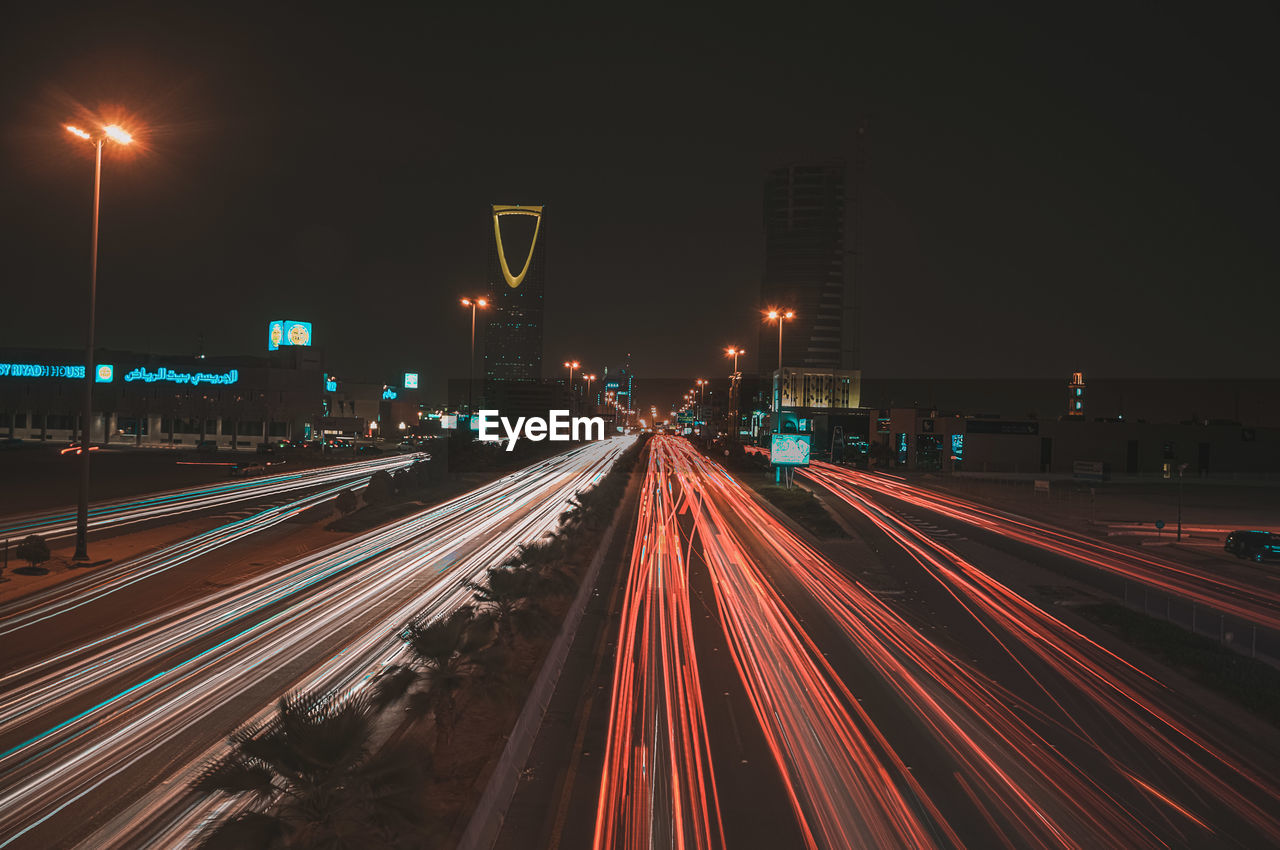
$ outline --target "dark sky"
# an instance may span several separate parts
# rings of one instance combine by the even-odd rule
[[[1139,10],[1037,4],[986,11],[973,4],[853,12],[845,5],[772,4],[766,17],[727,4],[717,13],[601,4],[576,16],[534,3],[521,12],[443,13],[433,4],[348,4],[327,15],[315,4],[105,4],[83,7],[29,4],[6,11],[0,180],[0,345],[77,345],[82,337],[91,183],[91,151],[60,129],[84,108],[127,119],[141,137],[136,150],[109,149],[104,174],[99,320],[102,346],[192,352],[202,332],[210,353],[259,352],[269,318],[310,319],[334,369],[372,378],[416,367],[431,382],[466,372],[467,318],[455,298],[483,284],[491,202],[545,203],[548,246],[546,362],[575,357],[594,370],[631,350],[640,377],[727,372],[721,346],[755,341],[761,261],[760,192],[765,169],[799,159],[852,158],[856,126],[866,122],[860,279],[862,365],[866,376],[1011,377],[1063,375],[1077,367],[1097,376],[1277,377],[1280,308],[1277,191],[1276,14],[1274,4]]]

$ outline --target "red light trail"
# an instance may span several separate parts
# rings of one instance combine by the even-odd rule
[[[980,670],[991,658],[967,663],[934,642],[884,602],[809,546],[718,466],[695,453],[686,441],[660,436],[653,440],[623,613],[608,743],[597,812],[595,847],[720,847],[724,839],[712,744],[720,730],[707,727],[690,617],[690,569],[704,564],[714,592],[718,622],[806,847],[880,846],[947,847],[974,843],[970,831],[1008,847],[1197,846],[1229,840],[1219,827],[1241,823],[1272,844],[1280,844],[1279,793],[1263,775],[1162,702],[1171,695],[1162,684],[1029,602],[941,544],[846,487],[838,492],[930,573],[991,640],[1021,688],[994,680]],[[848,640],[846,648],[820,644],[782,591],[780,583],[797,583]],[[895,724],[909,718],[940,755],[928,773],[913,772],[895,749]],[[876,674],[876,682],[842,677],[823,649],[838,654],[852,649]],[[874,716],[860,702],[867,693],[887,688],[895,695],[903,717]],[[958,800],[966,811],[965,840],[949,824]]]

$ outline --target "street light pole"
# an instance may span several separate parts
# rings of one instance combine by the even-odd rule
[[[477,308],[486,308],[488,304],[487,299],[480,297],[469,297],[460,299],[463,306],[469,306],[471,310],[471,340],[468,397],[468,413],[470,414],[473,406],[472,395],[474,380],[474,367],[476,316]]]
[[[784,310],[772,309],[766,312],[767,320],[776,320],[778,324],[778,358],[777,362],[778,378],[776,382],[777,390],[775,394],[775,411],[780,411],[782,355],[782,336],[784,320],[792,319],[796,315],[792,309]]]
[[[568,369],[568,382],[567,387],[571,409],[576,407],[573,402],[573,387],[572,380],[574,370],[580,366],[580,362],[576,361],[568,361],[564,362],[564,366]]]
[[[125,145],[132,141],[131,135],[116,125],[108,125],[95,135],[68,124],[66,129],[74,135],[93,142],[95,147],[94,185],[91,238],[91,274],[89,291],[81,439],[80,447],[81,469],[77,515],[75,552],[72,559],[76,561],[89,561],[87,546],[90,468],[93,386],[96,380],[95,361],[95,325],[101,169],[104,142],[109,139]]]

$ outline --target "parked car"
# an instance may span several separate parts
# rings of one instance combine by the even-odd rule
[[[1252,530],[1239,530],[1231,533],[1227,536],[1224,547],[1226,551],[1234,554],[1239,558],[1247,558],[1256,562],[1260,563],[1266,560],[1280,560],[1280,535],[1264,531]]]

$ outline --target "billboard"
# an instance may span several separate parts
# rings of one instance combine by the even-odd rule
[[[811,434],[795,434],[773,433],[772,438],[770,456],[770,462],[775,465],[796,466],[809,466],[810,448]]]
[[[419,381],[419,375],[415,372],[405,372],[402,385],[404,389],[418,389]]]
[[[268,351],[274,351],[284,346],[312,346],[312,323],[293,320],[271,320],[269,326]]]

